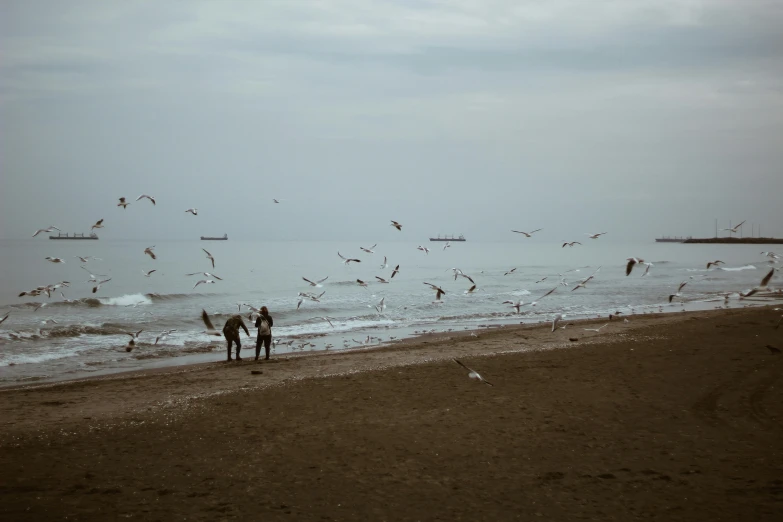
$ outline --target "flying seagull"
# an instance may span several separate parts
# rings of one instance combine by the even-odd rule
[[[597,233],[593,234],[589,233],[584,234],[586,235],[591,239],[597,239],[602,235],[604,235],[608,232],[603,232],[601,233]]]
[[[580,242],[576,241],[571,241],[573,242],[565,242],[563,243],[561,248],[563,248],[566,246],[573,247],[575,244],[582,245]]]
[[[385,283],[388,284],[389,282],[389,281],[381,277],[377,276],[374,277],[381,283]]]
[[[367,253],[373,254],[374,252],[375,251],[371,250],[377,246],[377,244],[375,244],[368,248],[362,247],[359,248],[363,251]]]
[[[518,269],[515,267],[511,269],[504,273],[504,276],[508,275],[516,271]]]
[[[146,271],[142,270],[142,271],[146,277],[150,277],[152,273],[156,272],[156,269],[151,269],[153,270]]]
[[[91,227],[91,231],[92,230],[96,228],[103,228],[103,224],[104,219],[100,219]]]
[[[627,258],[626,272],[626,276],[630,275],[631,272],[635,264],[640,263],[644,263],[644,260],[640,258],[633,257],[631,258]]]
[[[772,268],[764,277],[761,281],[759,287],[762,288],[766,287],[777,269],[776,268]]]
[[[156,255],[154,254],[153,250],[155,247],[154,245],[150,247],[148,247],[144,250],[144,254],[148,255],[154,260],[156,259]]]
[[[36,237],[39,234],[43,232],[48,233],[48,232],[52,232],[54,230],[61,231],[60,229],[54,226],[49,226],[48,228],[44,229],[40,229],[35,232],[32,237]]]
[[[206,253],[207,257],[211,262],[212,263],[212,267],[215,268],[215,260],[211,253],[210,253],[205,249],[202,248],[202,250]]]
[[[724,262],[720,260],[715,260],[717,261],[708,262],[706,266],[706,269],[709,270],[709,268],[713,265],[717,266],[720,264],[724,264]]]
[[[215,329],[206,311],[202,308],[202,315],[201,317],[207,329],[204,333],[214,336],[218,336],[218,337],[222,336],[221,332]]]
[[[439,287],[433,284],[426,282],[422,283],[429,286],[436,291],[436,300],[440,300],[441,296],[446,294],[444,293],[447,293]]]
[[[493,384],[483,378],[479,373],[472,369],[467,366],[457,359],[453,359],[455,362],[467,370],[468,370],[468,377],[472,379],[477,379],[477,380],[486,384],[490,386],[494,386]]]
[[[169,335],[172,333],[178,331],[175,329],[170,329],[172,330],[167,330],[158,335],[155,340],[154,344],[157,345],[159,341],[163,340],[164,339]]]
[[[390,279],[394,277],[399,271],[400,266],[398,263],[394,269],[391,275]]]
[[[321,279],[314,282],[304,277],[302,277],[303,280],[309,283],[310,286],[317,287],[322,287],[321,283],[328,279],[329,276],[326,277]]]
[[[380,314],[382,314],[386,307],[385,302],[385,297],[381,299],[381,301],[375,307],[376,311]]]
[[[387,258],[385,255],[384,258],[383,262],[380,267],[382,269],[388,268]]]
[[[425,254],[428,254],[430,250],[426,247],[420,245],[416,247],[418,248],[417,249],[421,251],[425,252]]]
[[[572,289],[572,292],[577,289],[581,287],[585,287],[586,284],[591,280],[592,280],[601,268],[600,266],[599,266],[592,275],[583,280]]]
[[[390,226],[392,226],[396,228],[397,230],[401,231],[402,227],[402,225],[396,221],[392,220]]]
[[[216,282],[213,280],[205,279],[207,280],[200,280],[197,282],[195,284],[193,288],[194,289],[200,284],[212,284]]]
[[[10,313],[11,312],[7,312],[1,319],[0,317],[0,324],[1,324],[9,317]]]
[[[223,279],[218,276],[214,274],[206,272],[197,272],[193,273],[189,273],[185,275],[188,276],[199,275],[203,275],[208,278],[214,278],[218,280],[222,280]]]
[[[97,283],[97,285],[92,289],[92,293],[97,293],[97,292],[101,287],[103,284],[108,282],[112,279],[110,277],[109,279],[103,280]]]
[[[537,229],[530,232],[520,231],[516,230],[512,230],[512,232],[522,234],[526,237],[529,238],[536,232],[537,232],[543,229],[541,228],[539,229]]]
[[[194,215],[194,216],[198,215],[198,209],[196,208],[190,208],[186,210],[185,213],[190,213]]]
[[[136,200],[137,201],[141,200],[143,198],[149,199],[152,203],[154,205],[156,205],[156,202],[154,197],[145,194],[141,194]]]
[[[447,241],[443,248],[444,252],[446,250],[444,249],[451,247],[450,241]]]
[[[360,279],[358,279],[356,280],[357,284],[358,284],[366,289],[367,289],[368,284]]]
[[[557,327],[557,325],[562,318],[562,316],[561,314],[557,314],[553,319],[552,324],[552,330],[550,331],[554,332]]]
[[[738,229],[743,225],[746,220],[743,220],[743,221],[734,227],[732,228],[726,228],[721,230],[724,231],[730,231],[730,233],[734,233],[738,232]]]
[[[47,256],[45,259],[53,263],[64,263],[66,262],[62,259],[57,257],[53,257]]]
[[[361,260],[357,259],[350,258],[346,258],[339,253],[339,250],[338,252],[338,256],[342,259],[344,264],[348,265],[351,262],[361,262]]]
[[[124,197],[120,197],[117,206],[122,206],[124,210],[130,203],[126,202],[126,198]]]

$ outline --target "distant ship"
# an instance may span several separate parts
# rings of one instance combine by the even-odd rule
[[[227,234],[223,234],[225,235],[221,237],[213,237],[201,236],[200,239],[203,240],[226,240],[228,239]]]
[[[49,236],[49,239],[56,240],[64,239],[73,240],[97,240],[100,238],[93,232],[88,235],[75,233],[72,235],[59,233],[55,236]]]
[[[449,241],[462,242],[467,241],[461,233],[458,237],[450,236],[445,236],[441,237],[440,235],[434,238],[432,237],[428,239],[431,241]]]

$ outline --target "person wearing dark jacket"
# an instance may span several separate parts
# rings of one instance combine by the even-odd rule
[[[265,346],[266,361],[270,359],[270,348],[272,337],[271,328],[273,325],[273,320],[268,311],[267,306],[262,306],[260,313],[255,323],[255,327],[258,328],[258,334],[256,346],[256,353],[255,360],[258,360],[262,344]]]
[[[236,360],[241,361],[240,353],[241,347],[239,331],[241,326],[249,337],[249,332],[240,315],[235,315],[227,320],[223,328],[223,333],[227,343],[227,360],[231,362],[231,352],[232,342],[236,344]]]

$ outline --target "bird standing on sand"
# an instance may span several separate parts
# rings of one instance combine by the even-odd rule
[[[150,247],[148,247],[144,250],[144,254],[148,255],[154,260],[156,259],[156,255],[154,254],[153,250],[155,247],[154,245]]]
[[[212,263],[212,267],[215,268],[215,260],[211,253],[210,253],[205,249],[202,248],[202,250],[206,253],[207,257],[211,262]]]
[[[479,373],[472,369],[467,366],[457,359],[453,359],[455,362],[467,370],[468,370],[468,377],[472,379],[476,379],[480,382],[482,382],[490,386],[494,386],[493,384],[483,378]]]

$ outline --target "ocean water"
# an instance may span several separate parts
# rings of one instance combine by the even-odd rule
[[[242,335],[244,357],[252,355],[256,337],[244,302],[256,307],[266,305],[274,319],[275,354],[373,346],[424,332],[470,329],[509,323],[550,321],[557,312],[572,320],[622,311],[626,314],[716,307],[725,304],[721,293],[743,291],[756,286],[771,267],[757,245],[689,245],[651,242],[623,243],[604,237],[571,248],[533,238],[500,243],[470,242],[446,244],[398,242],[378,244],[370,255],[359,248],[373,245],[354,242],[161,241],[52,241],[40,236],[29,240],[0,240],[0,316],[11,313],[0,327],[0,385],[36,382],[150,367],[225,358],[225,340],[206,336],[200,316],[202,308],[208,312],[217,328],[240,309],[251,331],[251,339]],[[70,286],[57,289],[51,296],[17,297],[20,292],[67,280]],[[629,277],[625,275],[625,259],[635,255],[655,264],[643,278],[644,266],[637,266]],[[732,296],[729,305],[766,304],[781,294],[741,301]],[[184,275],[196,271],[211,272],[223,279],[194,287],[195,282],[208,277]],[[467,294],[471,283],[463,277],[455,279],[451,268],[458,268],[475,280],[477,291]],[[143,331],[133,352],[125,352],[130,332]],[[89,273],[110,281],[93,294]],[[299,292],[323,293],[318,302],[306,298],[298,308]],[[683,280],[689,283],[671,305],[668,297]],[[600,268],[584,289],[572,290],[577,283]],[[706,270],[706,262],[719,259],[725,262],[721,269]],[[441,287],[446,293],[439,302],[427,282]],[[169,328],[177,330],[154,346],[155,337]],[[311,287],[301,277],[315,281],[328,276],[320,288]],[[337,252],[362,261],[344,265]],[[518,313],[502,301],[525,302]],[[157,260],[144,254],[144,249],[154,243]],[[777,273],[771,284],[773,291],[783,285]],[[528,304],[555,287],[555,291],[532,306]],[[216,262],[214,269],[202,248],[212,252]],[[64,258],[64,264],[49,263],[47,256]],[[84,265],[74,256],[96,256]],[[375,308],[383,297],[386,306],[380,314]],[[391,280],[392,269],[400,264],[400,273]],[[430,249],[429,255],[415,248],[420,244]],[[366,288],[356,283],[357,278],[369,283]],[[379,283],[376,276],[390,280],[388,284]],[[149,278],[143,272],[155,269]]]

